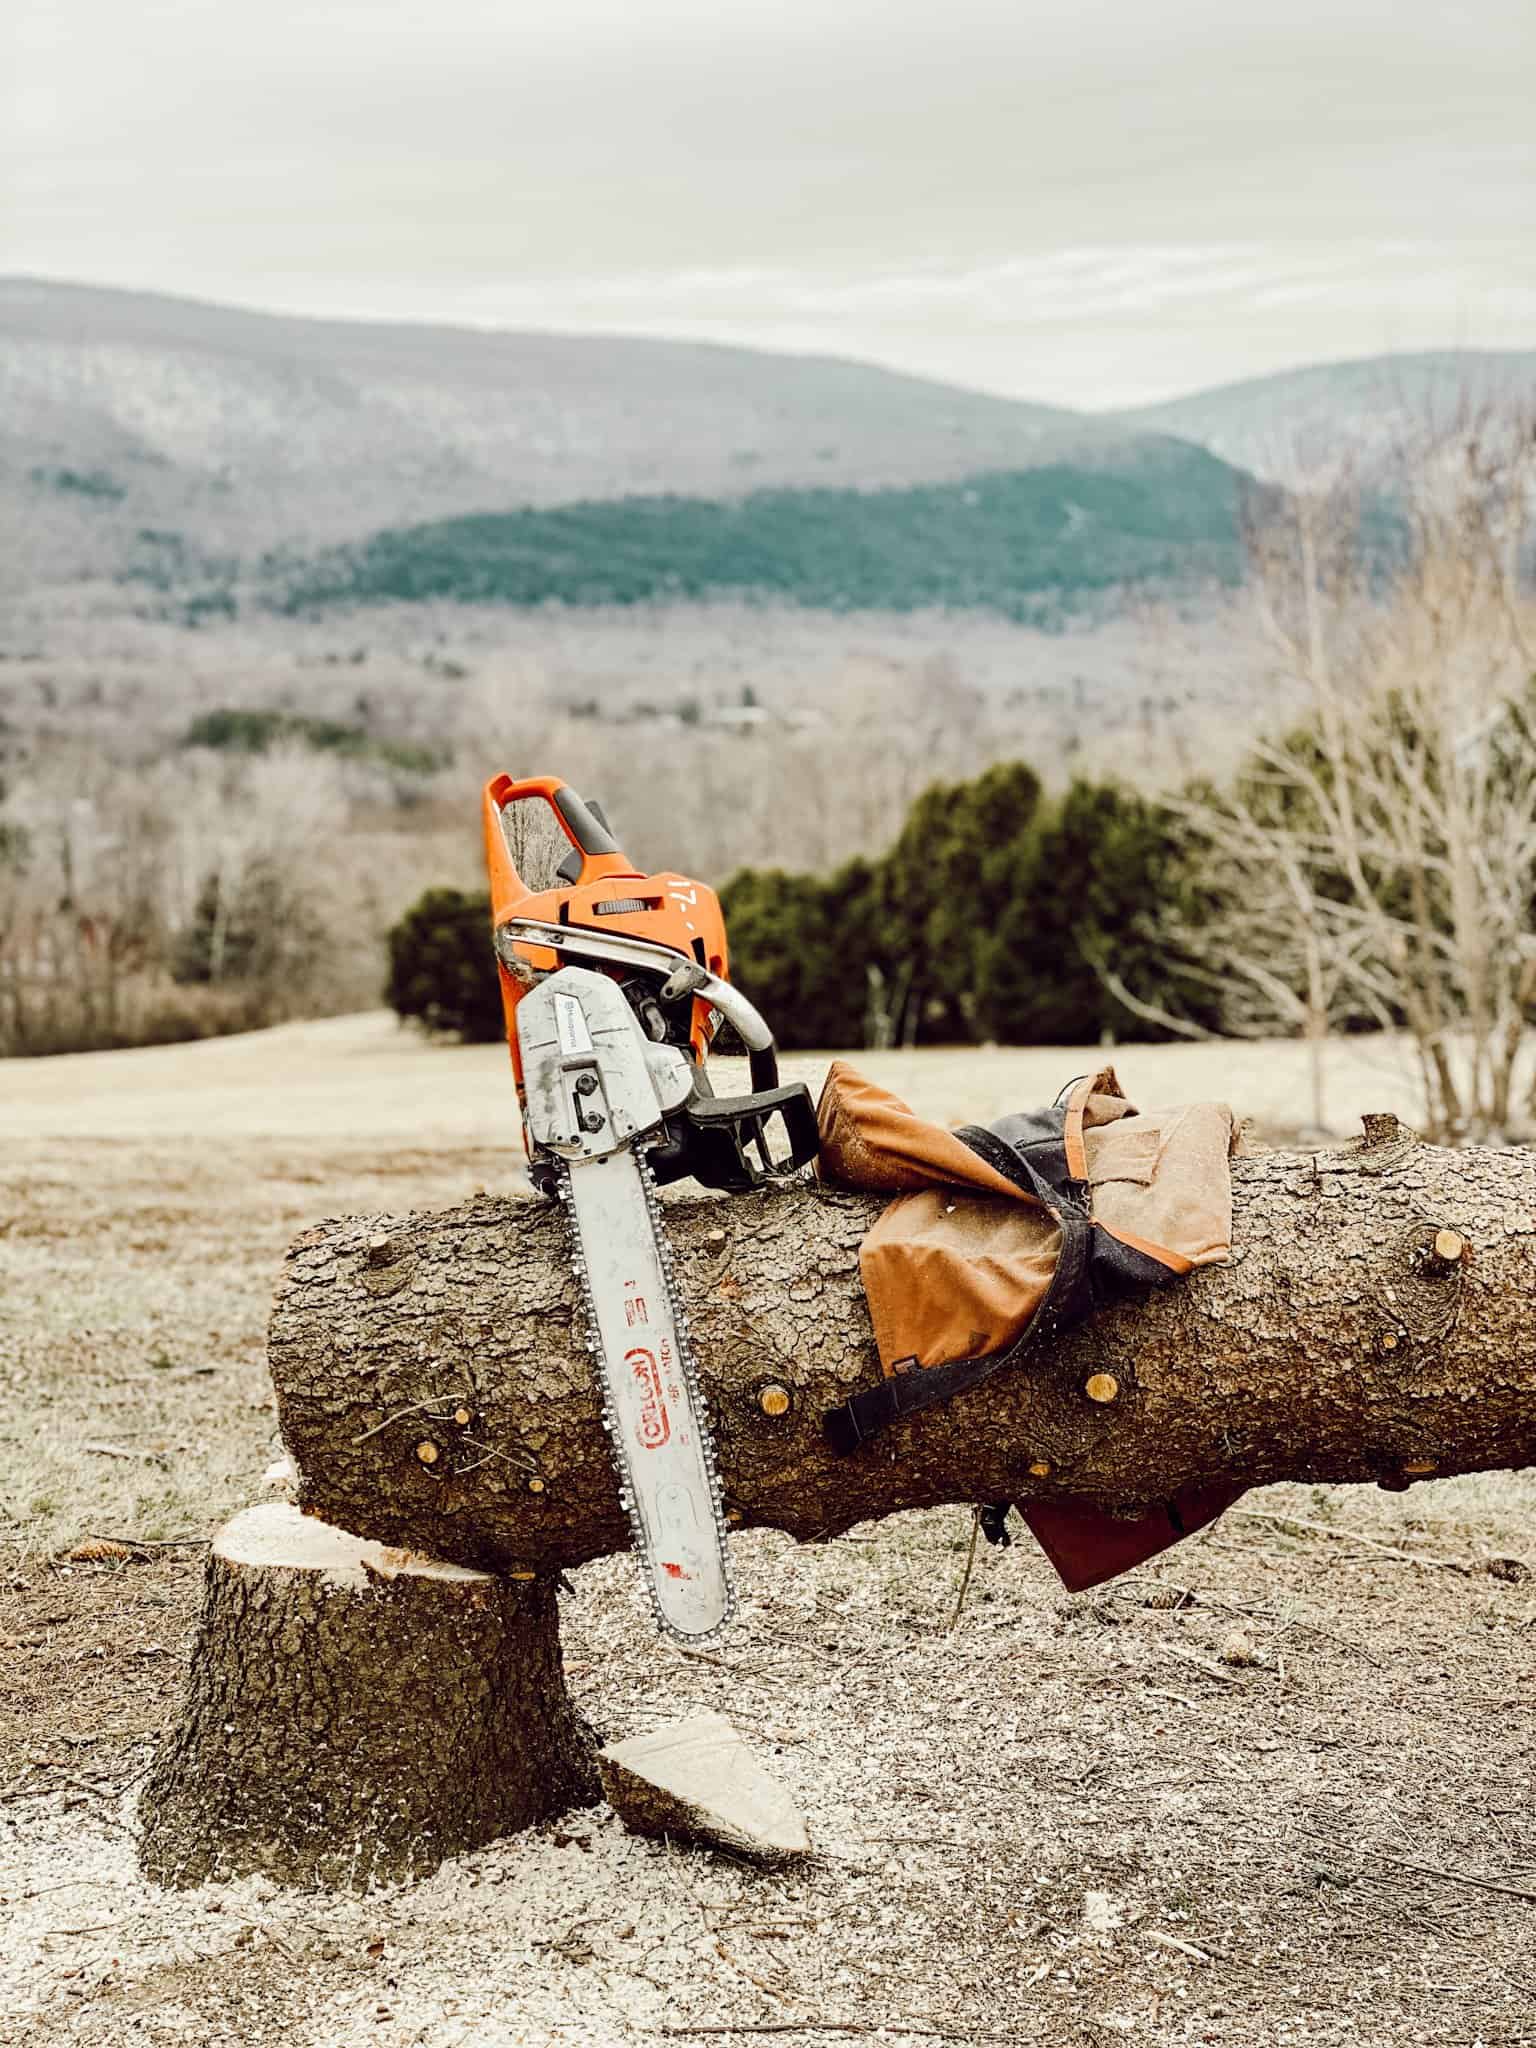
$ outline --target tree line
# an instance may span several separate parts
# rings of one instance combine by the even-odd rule
[[[1117,1035],[1167,1036],[1168,1026],[1143,1022],[1105,983],[1106,960],[1140,991],[1215,1027],[1215,1006],[1160,950],[1147,909],[1163,896],[1186,888],[1186,836],[1171,810],[1115,782],[1074,781],[1061,796],[1049,796],[1029,764],[1005,761],[970,781],[932,786],[914,801],[887,851],[849,861],[826,875],[762,868],[742,869],[721,888],[734,980],[764,1012],[784,1049],[883,1047],[947,1042],[1082,1043]],[[387,998],[402,1016],[470,1038],[496,1038],[502,1029],[484,895],[440,889],[429,891],[391,933]]]
[[[722,890],[734,978],[763,1010],[786,1048],[913,1045],[942,1042],[1089,1043],[1124,1034],[1167,1036],[1167,1026],[1142,1023],[1104,981],[1105,962],[1164,1006],[1216,1022],[1210,1005],[1157,946],[1148,907],[1187,886],[1183,829],[1167,807],[1113,781],[1075,780],[1060,796],[1048,796],[1032,766],[1009,761],[968,782],[935,784],[916,800],[887,851],[820,876],[769,869],[742,870]]]

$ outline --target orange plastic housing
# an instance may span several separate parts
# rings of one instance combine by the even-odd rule
[[[697,962],[719,978],[728,978],[728,954],[723,918],[716,893],[706,885],[669,870],[647,876],[637,869],[567,784],[553,775],[514,779],[502,773],[488,782],[484,789],[483,826],[493,931],[516,917],[645,940]],[[514,803],[533,800],[545,802],[582,864],[576,881],[537,892],[529,891],[513,863],[502,815]],[[520,1090],[522,1073],[515,1019],[516,1006],[531,982],[520,980],[497,952],[507,1040]],[[696,1061],[703,1062],[718,1019],[710,1005],[696,1000],[690,1022],[690,1041]],[[553,948],[520,942],[510,949],[536,979],[563,964]],[[632,966],[615,965],[611,973],[620,980],[636,972]]]

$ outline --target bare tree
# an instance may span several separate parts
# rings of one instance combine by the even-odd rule
[[[0,1054],[90,1049],[255,1025],[376,999],[380,921],[360,931],[359,903],[368,865],[352,841],[369,807],[369,770],[300,747],[236,758],[200,750],[179,752],[127,775],[89,748],[54,755],[19,781],[0,808]]]
[[[1164,937],[1220,995],[1228,1029],[1304,1031],[1315,1045],[1313,1120],[1322,1123],[1322,1049],[1329,1030],[1345,1019],[1405,1032],[1417,1066],[1426,1128],[1442,1139],[1483,1142],[1509,1133],[1521,1110],[1517,1079],[1536,996],[1536,683],[1529,574],[1536,445],[1530,419],[1471,412],[1404,452],[1389,474],[1366,481],[1344,466],[1266,506],[1249,528],[1249,556],[1278,691],[1302,709],[1290,730],[1258,740],[1229,791],[1192,791],[1176,802],[1196,851],[1192,901],[1160,913]]]

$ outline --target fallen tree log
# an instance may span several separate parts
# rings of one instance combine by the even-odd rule
[[[823,1441],[822,1415],[880,1376],[858,1272],[858,1245],[881,1199],[799,1185],[731,1200],[669,1201],[667,1214],[713,1422],[730,1521],[816,1540],[901,1509],[975,1500],[1074,1500],[1131,1511],[1203,1482],[1410,1481],[1536,1461],[1536,1154],[1518,1150],[1454,1152],[1420,1146],[1390,1118],[1368,1118],[1363,1142],[1333,1153],[1264,1155],[1234,1162],[1234,1259],[1106,1313],[1009,1371],[840,1458]],[[548,1570],[628,1547],[559,1217],[550,1205],[484,1197],[442,1214],[331,1221],[292,1246],[272,1317],[269,1347],[280,1421],[306,1509],[359,1534],[474,1566]]]

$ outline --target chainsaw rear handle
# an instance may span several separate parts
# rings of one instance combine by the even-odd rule
[[[518,780],[502,773],[486,784],[484,794],[484,838],[494,917],[498,922],[534,892],[521,877],[512,858],[503,822],[503,812],[518,801],[537,800],[547,803],[574,853],[561,865],[560,878],[575,887],[636,871],[597,812],[558,776],[537,776]]]

